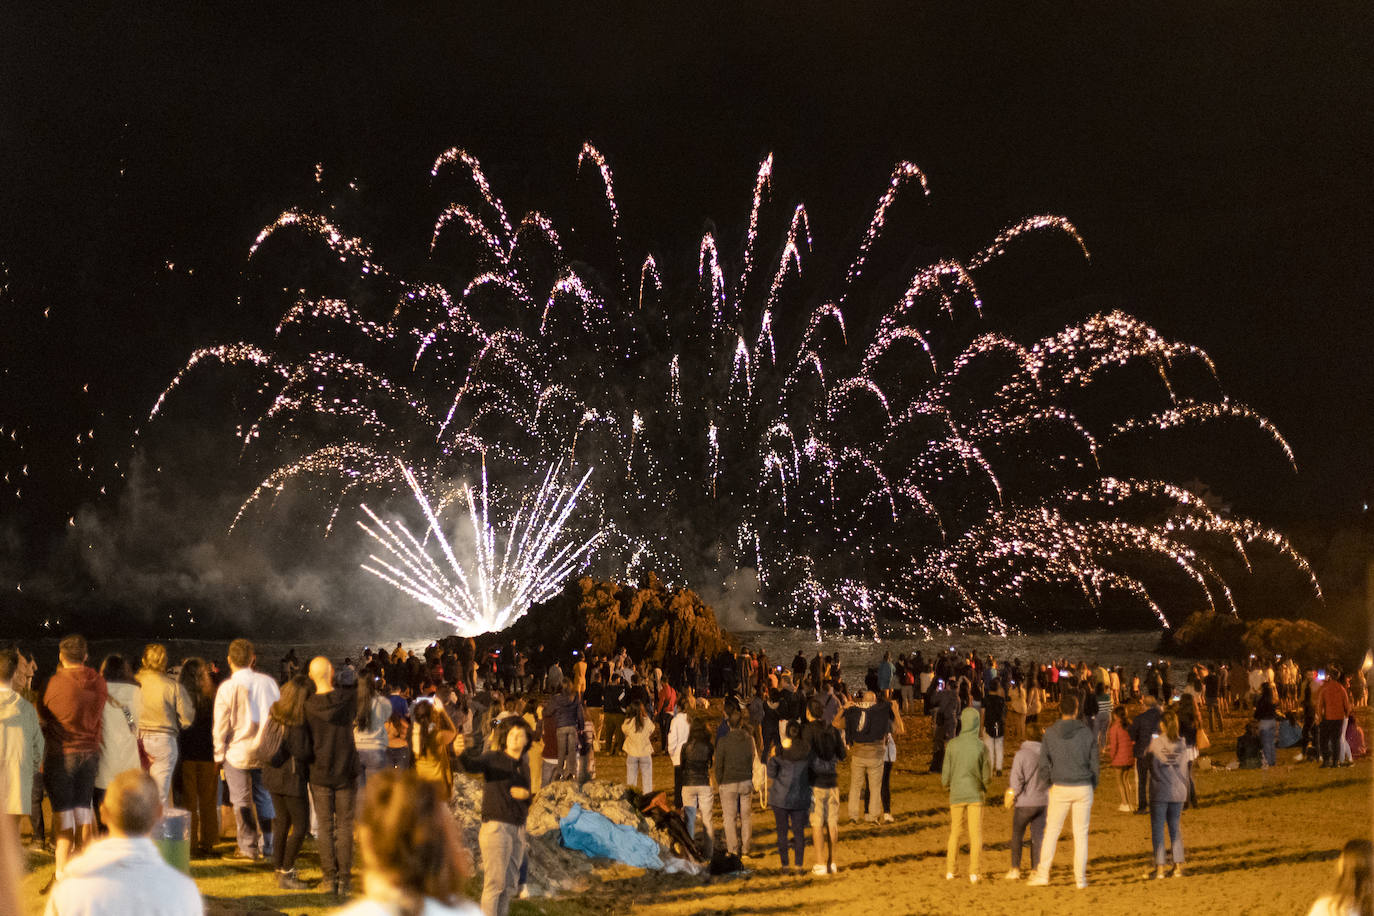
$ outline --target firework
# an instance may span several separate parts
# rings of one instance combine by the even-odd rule
[[[1319,589],[1307,565],[1282,536],[1251,521],[1220,516],[1169,480],[1122,480],[1101,470],[1119,450],[1176,427],[1239,421],[1260,427],[1296,471],[1289,445],[1268,419],[1223,395],[1208,354],[1116,310],[1093,315],[1042,340],[1021,343],[989,328],[980,271],[1039,234],[1086,258],[1086,243],[1067,218],[1039,214],[1011,224],[965,258],[946,257],[900,275],[895,302],[871,294],[875,277],[894,277],[884,240],[896,208],[930,193],[928,177],[909,161],[894,168],[837,290],[811,271],[812,227],[804,205],[771,206],[778,175],[770,154],[755,173],[738,256],[714,227],[695,241],[696,277],[672,278],[661,253],[636,254],[629,274],[610,162],[589,143],[576,158],[582,180],[599,184],[597,222],[615,235],[611,256],[577,248],[581,236],[533,210],[514,224],[475,157],[455,147],[436,158],[431,177],[456,196],[436,211],[427,266],[404,279],[377,262],[371,246],[338,228],[344,220],[291,209],[262,230],[249,251],[255,262],[268,245],[321,253],[329,295],[298,289],[269,341],[199,349],[153,410],[192,372],[215,363],[252,375],[262,399],[239,424],[245,458],[267,465],[242,511],[291,484],[318,490],[329,527],[355,496],[410,491],[428,521],[424,542],[366,508],[366,532],[387,549],[365,567],[430,607],[464,633],[503,627],[583,563],[614,577],[654,570],[668,583],[699,585],[754,566],[772,618],[875,634],[883,619],[900,618],[919,627],[962,625],[1003,632],[1027,620],[1026,595],[1049,590],[1105,614],[1131,607],[1170,625],[1159,583],[1193,590],[1200,606],[1235,609],[1221,558],[1237,557],[1248,570],[1255,547],[1284,559]],[[467,505],[475,544],[471,561],[460,563],[436,518],[454,501]],[[479,476],[482,485],[428,501],[418,482]],[[550,464],[600,468],[566,489]],[[490,500],[523,507],[498,527],[490,523]],[[1085,399],[1122,406],[1116,415],[1081,414]],[[1112,388],[1133,365],[1149,371],[1125,393]]]

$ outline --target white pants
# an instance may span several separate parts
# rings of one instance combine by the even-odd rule
[[[996,774],[1001,774],[1003,770],[1004,754],[1004,737],[1000,736],[996,737],[984,734],[981,740],[987,751],[991,762],[992,768]]]
[[[144,731],[139,733],[139,739],[150,759],[149,774],[157,785],[162,803],[167,806],[171,806],[171,796],[172,782],[179,756],[178,742],[177,737],[166,733]]]
[[[1074,876],[1077,884],[1086,884],[1086,869],[1088,858],[1088,834],[1094,791],[1092,785],[1074,786],[1056,786],[1049,789],[1044,838],[1037,873],[1043,878],[1048,879],[1056,852],[1057,844],[1066,818],[1072,815],[1072,827],[1074,842]]]
[[[642,777],[642,786],[641,791],[646,794],[653,791],[652,758],[648,756],[640,757],[626,756],[626,784],[631,787],[636,787],[639,782],[638,776]]]

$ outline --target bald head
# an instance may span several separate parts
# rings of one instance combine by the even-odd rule
[[[317,694],[326,694],[332,691],[333,687],[334,670],[332,664],[326,657],[318,656],[311,660],[308,671],[310,680],[314,683]]]
[[[140,769],[129,769],[116,775],[107,788],[101,807],[103,819],[115,836],[134,837],[147,836],[162,816],[163,811],[157,785],[147,773]]]

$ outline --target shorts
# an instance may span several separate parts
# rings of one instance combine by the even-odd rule
[[[825,788],[813,787],[809,819],[810,826],[815,829],[825,824],[837,831],[839,822],[839,806],[840,796],[838,787]]]
[[[45,760],[44,780],[54,813],[90,808],[93,803],[94,784],[99,760],[98,752],[69,752],[64,754],[50,756]]]

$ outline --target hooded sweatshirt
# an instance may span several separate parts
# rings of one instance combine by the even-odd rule
[[[45,743],[36,711],[30,702],[5,685],[0,687],[0,781],[0,798],[5,800],[4,807],[0,807],[0,813],[29,815],[30,811],[34,774],[43,756]]]
[[[60,667],[49,680],[43,699],[43,716],[48,743],[47,750],[50,755],[82,752],[95,753],[100,749],[103,711],[107,697],[107,686],[102,676],[92,668],[83,665],[76,667]]]
[[[979,735],[980,714],[977,709],[969,708],[962,711],[960,733],[946,745],[941,777],[942,785],[949,789],[950,805],[984,803],[992,774],[989,754]]]
[[[1042,751],[1038,769],[1043,780],[1052,786],[1080,786],[1089,785],[1095,788],[1098,782],[1100,762],[1097,744],[1091,729],[1079,719],[1061,719],[1046,730],[1042,742]]]
[[[1041,775],[1038,766],[1042,748],[1040,741],[1027,740],[1022,742],[1016,753],[1012,764],[1010,776],[1010,785],[1015,797],[1014,807],[1034,808],[1047,806],[1049,787]]]
[[[359,759],[354,741],[352,727],[357,705],[356,689],[336,688],[325,694],[315,694],[307,699],[305,705],[307,723],[310,733],[314,757],[309,769],[309,784],[340,789],[354,785],[360,769]]]

